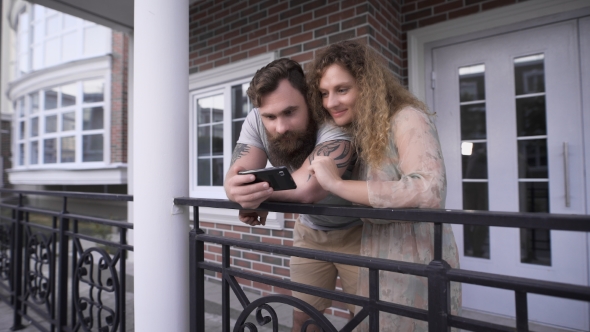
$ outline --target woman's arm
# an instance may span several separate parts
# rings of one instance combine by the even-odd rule
[[[391,136],[396,150],[391,152],[391,158],[397,166],[398,180],[392,180],[391,168],[383,167],[377,172],[369,175],[367,185],[371,207],[388,207],[397,208],[406,207],[429,208],[440,208],[444,206],[446,191],[446,180],[444,163],[436,129],[429,117],[425,113],[415,109],[407,107],[397,113],[392,120]]]
[[[370,205],[369,203],[367,185],[366,181],[342,180],[338,173],[338,170],[334,161],[334,160],[328,157],[319,156],[314,159],[308,169],[315,179],[321,185],[323,189],[351,202],[359,204]]]
[[[376,172],[368,174],[368,181],[345,181],[335,175],[333,163],[323,158],[315,160],[309,168],[324,189],[352,202],[382,208],[390,207],[395,208],[409,207],[430,208],[438,208],[444,205],[446,186],[444,163],[436,129],[426,114],[420,111],[410,108],[405,108],[396,114],[393,119],[390,135],[395,147],[395,151],[390,151],[393,155],[383,160],[391,160],[392,164],[384,165]],[[395,175],[394,168],[400,173]]]

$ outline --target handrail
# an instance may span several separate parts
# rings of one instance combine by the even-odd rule
[[[517,331],[529,331],[527,294],[539,294],[590,302],[590,287],[570,284],[451,268],[442,258],[442,224],[466,224],[505,227],[576,231],[590,232],[590,216],[541,213],[524,213],[430,209],[380,209],[360,206],[344,207],[337,205],[322,205],[268,202],[262,203],[257,210],[291,213],[345,216],[413,222],[429,222],[434,224],[434,258],[428,265],[323,251],[242,240],[204,233],[200,228],[199,207],[241,209],[239,204],[225,200],[180,197],[173,200],[175,205],[192,205],[194,222],[190,244],[191,302],[191,331],[201,331],[204,327],[204,270],[219,272],[222,276],[222,320],[224,329],[229,330],[229,290],[234,291],[244,309],[236,323],[234,330],[254,326],[244,321],[248,314],[256,310],[259,325],[263,325],[276,318],[276,314],[266,303],[276,302],[285,303],[304,311],[313,318],[315,323],[326,331],[335,331],[334,327],[320,317],[316,309],[288,296],[266,296],[251,303],[237,282],[236,277],[300,292],[318,295],[330,299],[362,306],[362,310],[340,331],[350,331],[364,318],[369,317],[369,327],[371,331],[379,331],[379,311],[387,312],[427,321],[430,331],[450,331],[451,327],[473,330],[500,331],[514,331],[514,328],[488,322],[452,315],[449,303],[449,286],[451,281],[510,290],[514,291]],[[340,293],[259,274],[232,267],[230,263],[230,250],[231,246],[276,254],[302,257],[364,267],[369,269],[369,297]],[[391,271],[425,277],[428,281],[429,297],[427,310],[381,301],[378,293],[379,271]],[[222,263],[210,262],[204,260],[204,243],[214,243],[222,246]],[[261,310],[266,310],[271,317],[258,316]]]

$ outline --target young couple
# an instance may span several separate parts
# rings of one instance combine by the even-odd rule
[[[238,203],[245,209],[254,209],[264,200],[351,205],[358,204],[382,208],[443,208],[446,194],[445,169],[436,129],[424,105],[402,86],[388,69],[383,67],[373,52],[364,45],[349,40],[328,46],[313,62],[306,81],[301,67],[293,60],[279,59],[260,69],[255,75],[248,90],[248,95],[256,108],[248,116],[243,126],[224,185],[228,198]],[[433,225],[426,223],[305,215],[300,215],[293,232],[294,246],[426,264],[433,259]],[[368,297],[368,270],[345,265],[292,257],[290,265],[292,281],[334,290],[337,274],[345,292]],[[381,271],[379,290],[381,300],[427,309],[428,290],[426,278]],[[237,175],[238,171],[265,167],[267,158],[274,166],[289,166],[297,186],[295,190],[273,192],[266,182],[252,183],[254,175]],[[381,312],[380,327],[382,331],[428,331],[427,322]],[[443,258],[453,267],[458,267],[458,252],[450,225],[444,225]],[[242,210],[239,219],[252,226],[266,223],[266,213]],[[330,306],[330,300],[294,292],[295,296],[309,303],[321,311]],[[453,283],[450,290],[452,312],[457,315],[461,304],[460,285]],[[300,331],[308,316],[295,309],[292,331]],[[368,331],[368,319],[357,330]],[[356,310],[350,305],[351,316]]]

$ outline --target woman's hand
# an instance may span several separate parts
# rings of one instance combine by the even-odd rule
[[[334,193],[334,190],[336,187],[342,180],[338,173],[337,167],[333,159],[325,156],[316,156],[308,168],[311,175],[315,176],[317,180],[324,190]]]

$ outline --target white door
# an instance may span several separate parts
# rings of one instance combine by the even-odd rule
[[[437,113],[437,123],[448,175],[447,208],[455,209],[525,212],[547,212],[565,214],[586,214],[586,209],[580,57],[577,19],[432,49],[435,82],[433,111]],[[466,269],[582,285],[588,285],[588,260],[587,237],[585,233],[516,229],[492,227],[453,226],[461,256],[461,268]],[[528,294],[529,320],[588,331],[589,307],[587,303]],[[463,307],[509,316],[515,316],[514,292],[463,284]]]

